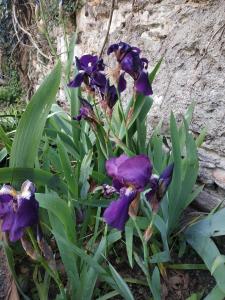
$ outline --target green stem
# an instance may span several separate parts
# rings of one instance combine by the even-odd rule
[[[135,217],[133,217],[131,218],[137,231],[139,237],[142,243],[143,247],[144,260],[144,264],[146,269],[146,274],[145,274],[147,279],[148,285],[151,291],[152,291],[152,287],[149,269],[148,263],[149,259],[148,251],[147,246],[147,244],[144,239],[141,231],[137,224]]]
[[[42,255],[41,255],[39,247],[31,229],[32,228],[28,228],[27,231],[29,237],[31,241],[34,248],[34,249],[38,255],[38,260],[40,263],[49,274],[54,280],[58,286],[60,291],[64,298],[65,300],[66,298],[66,296],[64,291],[64,287],[59,277],[58,273],[56,273],[51,269],[46,261]]]
[[[121,98],[117,90],[117,93],[119,101],[119,107],[121,111],[122,117],[124,123],[125,129],[126,141],[126,145],[129,149],[130,148],[130,144],[129,140],[128,131],[126,119],[125,114],[122,103]]]

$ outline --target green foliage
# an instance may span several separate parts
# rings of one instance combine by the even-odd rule
[[[36,288],[40,298],[47,295],[49,286],[54,285],[59,292],[55,299],[74,299],[91,300],[97,295],[101,299],[109,299],[117,295],[130,300],[134,299],[132,292],[111,258],[111,254],[116,252],[119,242],[125,244],[123,250],[127,255],[127,260],[131,268],[138,267],[146,278],[145,282],[152,297],[157,300],[161,298],[161,277],[165,276],[166,267],[171,264],[171,250],[179,237],[184,244],[176,251],[184,254],[185,242],[191,245],[202,258],[206,266],[215,278],[217,284],[206,299],[221,299],[225,292],[223,278],[225,277],[224,260],[211,237],[225,234],[224,227],[221,220],[224,220],[224,209],[191,226],[187,224],[184,233],[180,234],[183,230],[180,226],[180,220],[185,209],[195,198],[202,189],[196,185],[198,170],[197,146],[203,142],[204,132],[196,140],[189,129],[195,104],[190,105],[181,123],[177,123],[175,116],[171,113],[167,135],[162,134],[160,122],[150,135],[147,134],[147,117],[153,102],[153,98],[140,95],[133,96],[124,110],[120,99],[115,106],[110,121],[104,110],[90,98],[95,116],[97,120],[95,124],[83,119],[79,124],[70,117],[79,114],[81,89],[69,89],[67,85],[70,74],[74,52],[75,34],[68,48],[68,61],[64,69],[59,62],[34,95],[20,119],[13,142],[8,134],[0,127],[2,145],[0,160],[10,154],[10,168],[1,168],[0,173],[0,183],[8,182],[17,187],[26,179],[33,181],[37,187],[36,197],[40,205],[41,225],[44,229],[44,235],[55,242],[54,254],[59,254],[64,270],[63,276],[57,268],[54,272],[45,265],[37,262],[34,272],[34,278],[37,274],[37,268],[45,271],[41,282],[36,281]],[[153,213],[151,205],[146,199],[147,190],[140,192],[140,204],[138,216],[130,218],[126,225],[124,234],[107,226],[102,218],[103,210],[117,195],[109,199],[105,198],[102,192],[102,184],[112,184],[105,171],[105,162],[110,157],[117,157],[123,153],[132,156],[145,153],[151,160],[154,174],[159,175],[170,163],[174,163],[173,178],[168,191],[160,203],[160,208],[157,213]],[[70,113],[65,112],[54,102],[60,83],[70,104]],[[161,60],[152,71],[149,78],[153,81],[161,64]],[[96,289],[97,283],[106,287],[103,295],[98,295]],[[144,235],[150,227],[152,237],[149,243]],[[182,264],[183,269],[197,268],[194,264]],[[198,299],[199,294],[193,294],[189,299]],[[66,278],[67,284],[61,283]]]
[[[19,80],[18,76],[15,70],[12,70],[10,73],[10,77],[9,81],[6,86],[0,86],[0,103],[3,102],[9,103],[11,104],[17,102],[20,98],[22,94],[22,89]]]

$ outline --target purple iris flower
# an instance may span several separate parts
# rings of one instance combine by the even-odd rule
[[[81,121],[81,119],[84,119],[91,120],[95,119],[95,116],[93,108],[91,104],[86,100],[80,97],[79,96],[80,103],[81,101],[81,106],[79,112],[79,114],[78,115],[73,117],[74,120]]]
[[[153,211],[155,214],[158,211],[160,202],[163,198],[171,182],[173,173],[174,164],[172,163],[165,169],[159,177],[155,175],[152,176],[150,180],[150,185],[151,189],[146,195],[146,197],[150,203]]]
[[[119,42],[118,44],[112,44],[108,49],[107,53],[108,55],[114,52],[121,69],[122,70],[130,75],[134,80],[134,85],[136,92],[144,94],[145,96],[153,94],[152,88],[149,80],[149,76],[147,71],[148,65],[148,60],[145,58],[140,58],[141,51],[139,48],[130,46],[130,45],[123,42]],[[121,79],[123,86],[127,86],[124,78],[124,73],[122,73],[123,78]]]
[[[9,237],[12,242],[19,240],[23,235],[26,228],[38,224],[38,213],[39,205],[35,198],[35,187],[33,183],[28,180],[22,184],[21,193],[17,193],[11,186],[7,185],[3,185],[0,191],[0,218],[2,221],[2,232],[9,232]]]
[[[120,195],[118,201],[112,201],[108,207],[105,211],[103,216],[106,223],[115,228],[119,230],[124,230],[125,224],[129,217],[129,209],[132,202],[139,198],[139,194],[146,187],[149,182],[152,172],[152,166],[150,161],[148,157],[144,155],[138,155],[133,157],[129,157],[123,154],[117,158],[112,158],[106,161],[106,169],[107,173],[113,180],[113,184],[114,188],[118,191]]]
[[[78,73],[74,79],[67,85],[70,87],[75,88],[80,87],[83,82],[85,83],[87,87],[93,91],[94,91],[95,87],[101,87],[105,86],[106,82],[106,76],[100,72],[104,70],[104,65],[103,60],[98,58],[98,56],[91,55],[87,54],[89,55],[83,55],[80,59],[76,56],[76,64],[78,71]]]

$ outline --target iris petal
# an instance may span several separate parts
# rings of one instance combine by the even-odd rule
[[[117,169],[116,178],[121,182],[126,185],[131,185],[135,186],[135,188],[139,189],[143,189],[148,183],[151,176],[152,171],[152,167],[151,163],[149,159],[146,155],[136,155],[138,156],[131,157],[124,162],[119,165]]]
[[[129,217],[128,210],[129,212],[129,207],[132,201],[135,199],[136,195],[136,191],[135,191],[128,189],[123,189],[121,192],[119,199],[116,201],[112,201],[109,206],[105,211],[103,216],[106,223],[112,227],[122,231],[123,229],[124,231],[125,224]]]
[[[5,202],[8,202],[14,199],[15,198],[17,193],[16,192],[10,185],[3,185],[3,186],[0,191],[0,203],[3,202],[1,203]]]
[[[106,168],[107,174],[111,177],[116,177],[118,174],[118,168],[120,165],[121,164],[126,161],[129,157],[123,154],[121,155],[117,158],[112,158],[106,161]]]
[[[11,228],[13,224],[15,216],[15,213],[11,207],[7,209],[9,210],[8,211],[4,216],[2,224],[2,228],[1,228],[3,232],[9,231]]]
[[[91,66],[92,66],[97,63],[98,59],[98,56],[95,56],[93,55],[88,54],[86,55],[81,56],[80,60],[79,58],[80,65],[82,70],[86,71],[86,68],[90,67]]]
[[[38,210],[39,206],[38,203],[34,197],[33,195],[28,201],[26,198],[21,198],[19,202],[20,203],[17,211],[15,214],[13,223],[10,229],[10,234],[9,236],[11,241],[15,241],[21,238],[26,227],[32,226],[38,223]]]
[[[120,75],[118,83],[118,89],[119,93],[122,93],[126,88],[126,81],[124,75],[125,77],[125,73],[124,72]]]
[[[73,79],[70,83],[69,81],[68,87],[76,88],[81,86],[81,85],[84,80],[85,72],[81,72],[79,73],[78,73],[74,79],[74,81]]]
[[[117,49],[118,51],[119,45],[117,44],[114,44],[110,45],[110,46],[107,51],[107,55],[110,55],[111,53],[116,51]]]
[[[143,71],[142,71],[139,76],[137,80],[135,82],[135,88],[138,93],[141,93],[145,95],[145,96],[152,95],[153,93],[151,85],[148,77],[148,73]]]

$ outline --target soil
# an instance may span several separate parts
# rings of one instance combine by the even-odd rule
[[[9,276],[10,278],[8,271],[5,259],[5,256],[3,251],[0,247],[0,300],[2,300],[6,299],[8,288],[9,280]]]

